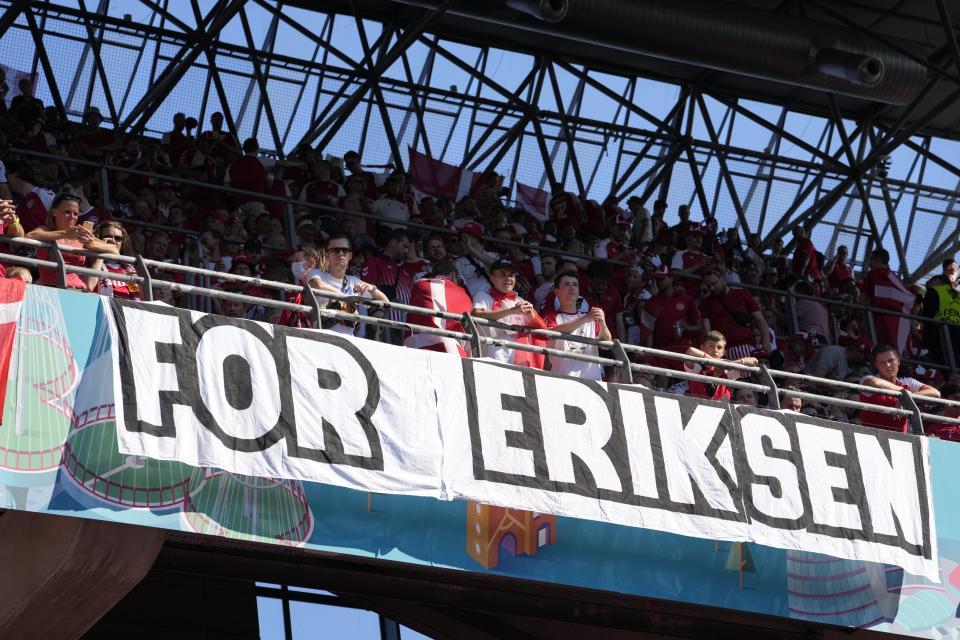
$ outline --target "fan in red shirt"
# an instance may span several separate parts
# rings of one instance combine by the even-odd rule
[[[701,225],[694,223],[688,223],[685,237],[686,243],[686,248],[675,252],[670,265],[674,271],[681,271],[685,275],[698,275],[707,268],[706,257],[700,250],[702,246],[704,229]],[[676,284],[688,293],[695,292],[699,284],[698,279],[691,277],[678,278]]]
[[[853,278],[853,270],[846,262],[848,257],[849,251],[846,245],[841,245],[837,251],[837,255],[826,265],[825,272],[830,289],[837,292],[841,290],[842,284],[847,280]]]
[[[414,282],[409,304],[417,307],[462,315],[471,311],[473,304],[469,294],[455,282],[457,275],[456,269],[449,260],[435,262],[431,276]],[[465,341],[431,334],[406,332],[403,344],[408,347],[448,353],[465,357],[469,357],[469,344]],[[460,320],[443,319],[435,316],[408,312],[406,322],[410,324],[458,332],[465,332]]]
[[[346,192],[342,186],[330,179],[332,166],[328,160],[320,159],[313,168],[313,180],[306,183],[300,193],[299,198],[300,202],[336,207],[340,199],[346,196]]]
[[[819,265],[817,253],[812,242],[809,237],[809,229],[797,225],[793,230],[794,237],[797,243],[791,264],[792,272],[799,277],[811,280],[818,283],[823,278]]]
[[[579,231],[585,219],[585,213],[578,199],[572,194],[564,190],[561,184],[557,183],[553,185],[552,196],[548,204],[548,215],[556,224],[558,232],[564,237],[571,237]],[[573,229],[573,233],[568,232],[564,233],[565,228]]]
[[[960,441],[960,425],[949,423],[934,422],[929,424],[924,422],[924,431],[926,435],[935,437],[946,440],[956,441]],[[952,382],[948,382],[940,388],[940,394],[942,398],[956,402],[960,402],[960,383]],[[960,419],[960,407],[947,405],[943,409],[943,416],[955,420]]]
[[[724,273],[713,267],[704,274],[703,285],[707,292],[701,307],[704,330],[708,332],[714,330],[721,332],[729,342],[726,351],[729,358],[735,359],[749,356],[755,349],[753,333],[754,326],[759,330],[763,350],[771,353],[770,334],[769,327],[757,302],[749,292],[739,288],[733,289],[728,286]]]
[[[589,264],[587,270],[588,278],[584,284],[588,292],[587,299],[591,306],[598,306],[603,309],[608,330],[617,340],[625,340],[626,332],[623,315],[623,297],[622,293],[611,280],[613,274],[611,265],[607,262],[595,261]]]
[[[693,380],[687,381],[688,395],[716,400],[731,400],[730,388],[721,380],[736,380],[744,374],[738,370],[724,368],[723,363],[730,360],[729,356],[724,360],[726,349],[726,340],[723,334],[717,331],[709,331],[704,336],[699,349],[691,346],[686,351],[687,355],[716,360],[717,364],[703,364],[692,362],[684,362],[686,372],[719,378],[716,384]],[[750,366],[757,366],[758,362],[757,357],[747,356],[731,361],[739,364]]]
[[[345,167],[351,171],[351,178],[355,176],[363,179],[365,184],[364,195],[372,201],[379,197],[375,176],[371,172],[364,171],[360,155],[355,151],[348,151],[343,157]]]
[[[35,179],[32,174],[25,170],[9,171],[7,177],[11,191],[21,197],[16,206],[16,215],[19,219],[26,233],[46,224],[55,195],[53,191],[34,185]]]
[[[905,390],[918,395],[939,398],[940,394],[935,388],[910,377],[899,377],[900,361],[899,353],[894,346],[887,344],[878,344],[872,351],[874,365],[877,371],[877,375],[867,375],[861,379],[860,384],[884,390],[900,392]],[[909,432],[910,424],[909,417],[865,409],[860,412],[861,423],[866,426],[905,433]],[[899,396],[861,392],[860,402],[886,407],[899,407]]]
[[[664,264],[655,274],[659,293],[645,304],[641,317],[644,328],[648,331],[645,346],[684,354],[693,344],[692,338],[698,336],[702,330],[700,313],[693,298],[674,286],[671,272]],[[685,362],[672,358],[663,358],[660,367],[682,370]]]
[[[225,178],[225,184],[234,188],[257,193],[266,193],[267,172],[265,167],[258,155],[259,145],[256,139],[250,138],[243,143],[244,155],[236,160],[228,167]],[[231,199],[236,206],[251,200],[249,196],[233,195]]]

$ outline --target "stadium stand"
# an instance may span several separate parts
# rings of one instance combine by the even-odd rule
[[[0,166],[0,188],[15,204],[2,210],[5,235],[203,269],[208,275],[149,268],[150,277],[247,296],[219,301],[158,286],[153,297],[181,306],[270,322],[312,326],[311,315],[255,302],[283,294],[288,303],[307,304],[298,289],[303,283],[328,292],[407,304],[413,300],[436,311],[469,312],[514,328],[482,328],[483,335],[548,348],[540,354],[485,346],[483,356],[592,377],[602,375],[583,356],[616,361],[617,353],[582,341],[609,336],[625,345],[703,357],[699,347],[718,330],[726,339],[726,356],[749,366],[738,369],[702,361],[696,364],[638,349],[628,356],[654,373],[635,381],[660,390],[717,397],[724,384],[688,384],[677,371],[761,383],[758,363],[785,375],[802,374],[843,383],[868,404],[873,396],[861,386],[938,396],[937,388],[960,383],[954,347],[957,264],[951,259],[925,286],[904,284],[888,267],[889,255],[879,248],[864,272],[857,275],[843,245],[827,257],[809,240],[809,229],[795,228],[793,242],[764,254],[758,237],[740,238],[736,229],[718,229],[716,219],[658,199],[651,214],[638,197],[630,198],[622,209],[614,197],[601,204],[554,187],[540,211],[509,202],[496,173],[483,174],[458,200],[432,196],[421,178],[385,167],[365,167],[356,152],[329,158],[322,149],[300,148],[280,162],[260,154],[256,139],[240,141],[223,129],[223,118],[215,113],[209,128],[196,135],[181,113],[161,140],[124,136],[102,126],[104,116],[92,108],[78,124],[36,101],[21,100],[2,116],[0,143],[7,151]],[[132,263],[66,253],[65,263],[104,272],[104,276],[67,274],[65,286],[107,295],[142,298],[144,291],[127,277],[139,273]],[[323,327],[400,344],[406,336],[399,325],[376,330],[348,315],[365,309],[333,295],[319,300],[344,314]],[[841,421],[859,422],[858,408],[838,402],[804,401],[796,407],[804,413]],[[460,322],[388,309],[388,319],[459,332]],[[56,270],[15,268],[7,262],[7,275],[56,286]],[[467,354],[471,344],[446,337],[406,344]],[[889,376],[874,372],[875,356],[892,353],[902,362]],[[10,250],[42,260],[56,259],[55,251],[21,244]],[[809,376],[800,381],[799,393],[832,394]],[[765,395],[736,394],[739,402],[767,404]],[[260,280],[290,284],[285,294],[263,287]],[[566,332],[558,335],[516,330],[518,326]],[[938,437],[956,439],[957,429],[943,428]],[[887,427],[909,430],[905,418]]]

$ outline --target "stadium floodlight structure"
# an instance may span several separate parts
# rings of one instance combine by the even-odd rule
[[[76,118],[95,105],[126,135],[164,132],[174,112],[189,112],[203,124],[217,110],[239,138],[257,137],[264,149],[281,157],[303,143],[338,156],[355,147],[368,163],[407,167],[409,147],[463,168],[501,172],[510,188],[521,183],[548,190],[554,182],[595,199],[636,195],[649,204],[658,197],[714,214],[721,226],[760,236],[769,248],[799,223],[815,223],[814,241],[830,255],[839,244],[849,245],[854,263],[862,266],[873,247],[886,246],[902,276],[916,282],[959,248],[957,190],[960,184],[960,125],[953,108],[960,97],[960,49],[949,4],[943,0],[913,0],[881,6],[856,0],[814,0],[707,3],[691,0],[643,3],[577,0],[478,2],[447,0],[351,1],[220,0],[213,2],[82,0],[78,3],[1,0],[0,40],[11,68],[37,74],[38,96]],[[706,11],[719,19],[703,33],[691,18]],[[665,31],[671,23],[688,30]]]

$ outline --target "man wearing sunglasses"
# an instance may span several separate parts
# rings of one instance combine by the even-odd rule
[[[332,291],[349,295],[356,295],[384,302],[388,301],[387,296],[375,286],[355,276],[346,273],[353,255],[352,239],[348,234],[335,233],[328,238],[324,245],[319,265],[304,274],[303,281],[308,283],[315,289]],[[354,328],[338,323],[331,330],[354,335]],[[356,335],[364,338],[365,328],[361,322]],[[320,304],[326,304],[330,299],[318,296]],[[366,315],[366,309],[360,305],[359,310],[360,315]]]

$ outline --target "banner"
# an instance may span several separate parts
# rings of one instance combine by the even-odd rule
[[[518,182],[516,185],[517,206],[533,216],[539,221],[544,222],[549,219],[547,211],[550,198],[550,194],[546,191],[527,185]]]
[[[437,198],[445,198],[455,203],[465,196],[472,195],[480,185],[483,175],[444,162],[421,153],[409,146],[409,169],[411,182],[416,191],[421,194]]]
[[[911,573],[938,580],[936,539],[931,500],[928,442],[915,436],[659,393],[634,386],[599,383],[477,360],[359,340],[324,331],[289,328],[116,299],[102,299],[110,322],[117,431],[121,453],[220,469],[252,476],[314,481],[365,491],[469,500],[489,505],[609,522],[716,540],[746,541],[851,559],[898,564]]]

